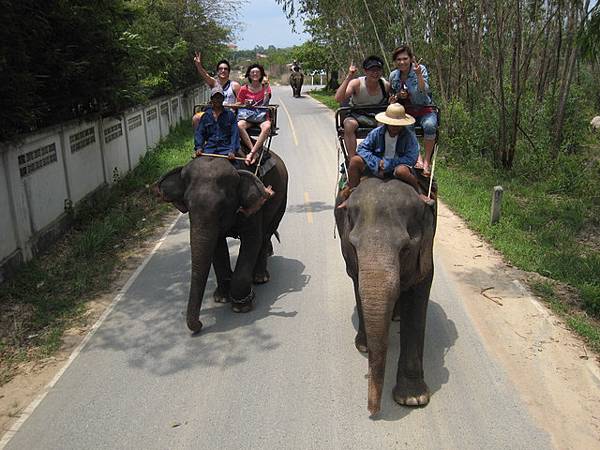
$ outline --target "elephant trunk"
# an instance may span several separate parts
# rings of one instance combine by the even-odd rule
[[[367,258],[359,258],[359,288],[368,349],[368,409],[372,416],[378,413],[380,409],[387,355],[389,326],[395,302],[400,293],[400,288],[398,272],[398,260],[391,255],[383,255],[370,252]]]
[[[200,332],[202,325],[199,316],[206,284],[212,261],[213,256],[218,238],[218,233],[209,233],[209,229],[198,224],[194,224],[193,218],[191,218],[192,222],[190,231],[191,237],[190,236],[192,262],[190,292],[187,308],[187,325],[190,330],[195,333]]]

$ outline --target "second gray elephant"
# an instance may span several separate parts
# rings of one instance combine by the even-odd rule
[[[288,177],[287,169],[280,157],[271,151],[273,166],[261,180],[246,170],[236,170],[228,160],[219,158],[197,157],[185,166],[173,170],[160,179],[155,187],[164,200],[172,203],[183,212],[189,212],[192,267],[190,290],[187,311],[187,325],[194,332],[201,331],[202,325],[199,316],[210,267],[213,265],[217,281],[217,288],[214,294],[215,301],[232,301],[232,309],[237,312],[248,312],[252,307],[254,296],[251,283],[263,283],[271,279],[267,267],[267,258],[272,252],[271,237],[275,234],[286,208]],[[227,237],[239,238],[241,242],[235,270],[231,269]]]
[[[386,362],[389,326],[393,315],[400,318],[400,354],[393,397],[400,404],[411,406],[426,405],[431,394],[424,380],[423,355],[426,314],[433,274],[433,259],[432,250],[436,224],[436,207],[427,206],[419,197],[413,187],[396,179],[383,180],[373,177],[364,179],[349,198],[345,209],[335,208],[335,217],[340,236],[342,252],[346,263],[346,270],[353,282],[360,327],[354,343],[360,352],[368,352],[368,408],[372,415],[376,414],[380,409]],[[336,204],[342,201],[339,195]]]

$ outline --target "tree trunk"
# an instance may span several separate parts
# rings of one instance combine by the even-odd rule
[[[568,20],[568,33],[566,53],[566,59],[560,86],[559,95],[559,99],[554,118],[554,126],[553,145],[551,151],[553,157],[557,156],[562,143],[565,114],[567,101],[574,70],[578,50],[575,34],[577,15],[577,10],[572,5]]]

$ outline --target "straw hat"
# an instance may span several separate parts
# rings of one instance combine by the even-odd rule
[[[375,117],[376,120],[381,123],[394,126],[406,126],[411,125],[415,123],[415,119],[411,115],[406,114],[405,109],[401,104],[397,103],[391,103],[387,108],[385,112],[378,113]]]

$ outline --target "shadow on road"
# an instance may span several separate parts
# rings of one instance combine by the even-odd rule
[[[432,395],[432,401],[435,401],[435,394],[442,386],[448,382],[450,374],[445,365],[445,356],[458,339],[458,333],[454,322],[449,319],[441,306],[430,299],[428,307],[424,355],[424,366],[425,380]],[[399,405],[393,400],[392,391],[396,383],[396,375],[400,350],[400,322],[392,322],[390,327],[385,379],[382,398],[380,420],[391,421],[399,420],[411,413],[415,409]],[[355,330],[358,330],[358,316],[355,308],[352,319]],[[367,382],[365,378],[365,391],[367,388]],[[365,363],[367,365],[367,358],[365,354]]]
[[[216,366],[224,368],[247,361],[248,356],[277,348],[279,344],[260,322],[269,317],[284,319],[295,317],[296,311],[278,307],[276,302],[291,292],[301,291],[311,278],[304,272],[305,266],[300,261],[277,255],[269,258],[270,283],[256,287],[256,302],[254,311],[244,314],[237,314],[232,312],[229,304],[217,304],[212,299],[212,293],[216,286],[212,270],[207,284],[200,316],[204,328],[199,335],[192,337],[186,325],[185,314],[187,303],[191,262],[187,237],[188,231],[185,220],[181,220],[171,234],[182,243],[163,246],[151,260],[86,348],[84,352],[121,352],[129,365],[158,375],[169,375],[200,366]],[[230,240],[230,249],[234,265],[240,241]]]
[[[287,208],[286,213],[304,213],[309,212],[316,213],[324,211],[331,211],[335,208],[332,204],[319,201],[311,202],[305,204],[289,205]]]

